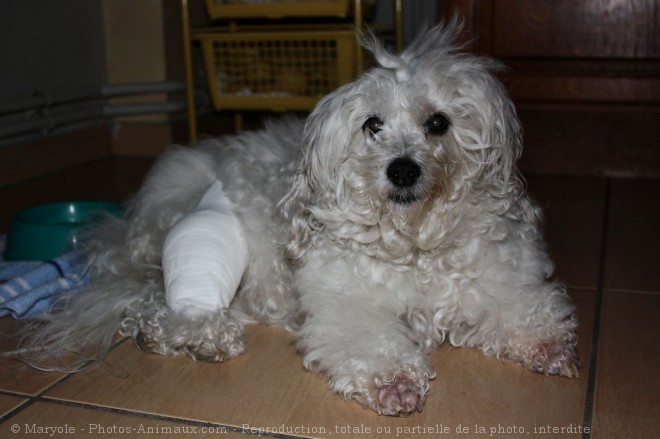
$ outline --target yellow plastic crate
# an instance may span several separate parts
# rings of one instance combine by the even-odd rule
[[[356,74],[355,41],[353,32],[346,30],[310,31],[298,31],[282,32],[275,29],[270,31],[256,32],[236,32],[199,34],[194,37],[202,43],[205,66],[213,102],[215,109],[260,110],[310,110],[322,96],[354,78]]]
[[[271,0],[266,3],[256,3],[242,2],[239,0],[206,0],[206,4],[210,19],[247,18],[261,17],[266,18],[301,17],[328,16],[345,17],[350,14],[354,0]]]

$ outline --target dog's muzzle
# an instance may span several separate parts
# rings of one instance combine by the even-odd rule
[[[389,196],[390,200],[399,204],[407,204],[416,201],[417,197],[413,189],[416,184],[422,175],[421,168],[415,161],[408,157],[400,157],[393,160],[388,166],[386,172],[387,178],[396,188]]]

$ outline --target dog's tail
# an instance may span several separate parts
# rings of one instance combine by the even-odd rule
[[[19,331],[20,340],[17,349],[4,355],[16,356],[33,367],[45,371],[76,372],[100,361],[106,356],[116,341],[126,310],[134,303],[147,297],[162,288],[162,274],[158,266],[131,262],[124,245],[128,223],[125,219],[107,218],[90,233],[90,239],[86,241],[86,248],[92,256],[89,269],[94,285],[58,298],[47,313],[24,324]]]

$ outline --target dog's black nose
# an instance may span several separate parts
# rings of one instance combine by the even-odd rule
[[[410,187],[414,185],[421,175],[421,169],[419,165],[411,159],[407,157],[401,157],[392,161],[387,168],[387,177],[396,187]]]

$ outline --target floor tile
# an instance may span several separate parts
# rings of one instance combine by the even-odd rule
[[[606,269],[604,282],[605,288],[660,292],[660,275],[657,270],[660,259],[660,180],[622,179],[612,179],[607,247]]]
[[[47,402],[37,402],[0,424],[0,433],[3,437],[38,436],[47,437],[124,438],[137,437],[216,438],[220,437],[230,439],[249,438],[242,434],[234,433],[227,429],[220,426],[212,426],[194,425],[121,413],[58,404]]]
[[[353,403],[347,403],[327,390],[327,384],[322,376],[304,372],[291,335],[280,330],[261,326],[250,326],[247,333],[248,352],[224,365],[194,363],[186,358],[167,358],[139,353],[130,343],[125,343],[112,352],[108,360],[117,370],[122,369],[127,373],[121,376],[107,375],[94,370],[74,376],[48,393],[47,398],[79,402],[236,426],[245,430],[275,428],[277,433],[309,437],[383,437],[406,431],[430,434],[442,426],[454,433],[457,427],[466,427],[470,433],[460,437],[484,437],[475,430],[475,424],[485,428],[489,434],[491,428],[512,429],[517,426],[531,432],[535,427],[581,425],[588,370],[583,370],[581,378],[576,380],[532,374],[516,366],[485,357],[475,350],[444,347],[431,357],[439,376],[432,383],[429,399],[423,412],[406,418],[381,417]],[[582,317],[580,355],[586,360],[589,356],[589,343],[593,318],[594,292],[581,291],[574,294]]]
[[[600,178],[547,175],[525,175],[529,192],[543,210],[545,218],[544,229],[548,249],[556,265],[556,275],[563,283],[576,288],[595,288],[598,282],[598,268],[600,257],[603,219],[605,207],[606,183],[604,179]]]
[[[28,401],[27,399],[12,395],[4,394],[0,394],[0,417],[1,417]]]
[[[257,325],[250,327],[247,334],[248,352],[224,364],[197,363],[184,356],[176,358],[145,354],[139,351],[129,342],[122,344],[112,352],[108,359],[114,370],[122,371],[116,377],[96,369],[77,375],[49,393],[48,397],[90,403],[151,413],[157,413],[203,421],[213,421],[240,425],[247,420],[246,416],[273,410],[287,417],[300,405],[299,400],[307,390],[306,384],[314,379],[312,375],[304,373],[291,336],[282,330]],[[168,398],[168,394],[176,394],[177,398]]]
[[[0,390],[2,390],[30,395],[36,395],[65,377],[65,375],[56,373],[44,373],[31,368],[21,362],[11,358],[4,358],[0,357]],[[16,321],[9,317],[4,317],[0,319],[0,352],[7,352],[15,349],[17,340],[14,336],[5,336],[14,334],[16,330]]]
[[[660,313],[660,295],[607,291],[604,296],[602,308],[602,321],[598,357],[597,375],[593,424],[595,437],[601,438],[618,437],[660,437],[660,379],[658,372],[660,368],[660,322],[657,317]]]
[[[655,418],[640,416],[618,414],[602,413],[598,413],[593,427],[594,429],[591,437],[594,439],[630,439],[637,438],[641,439],[652,438],[656,438],[660,436],[660,414],[656,414]]]

